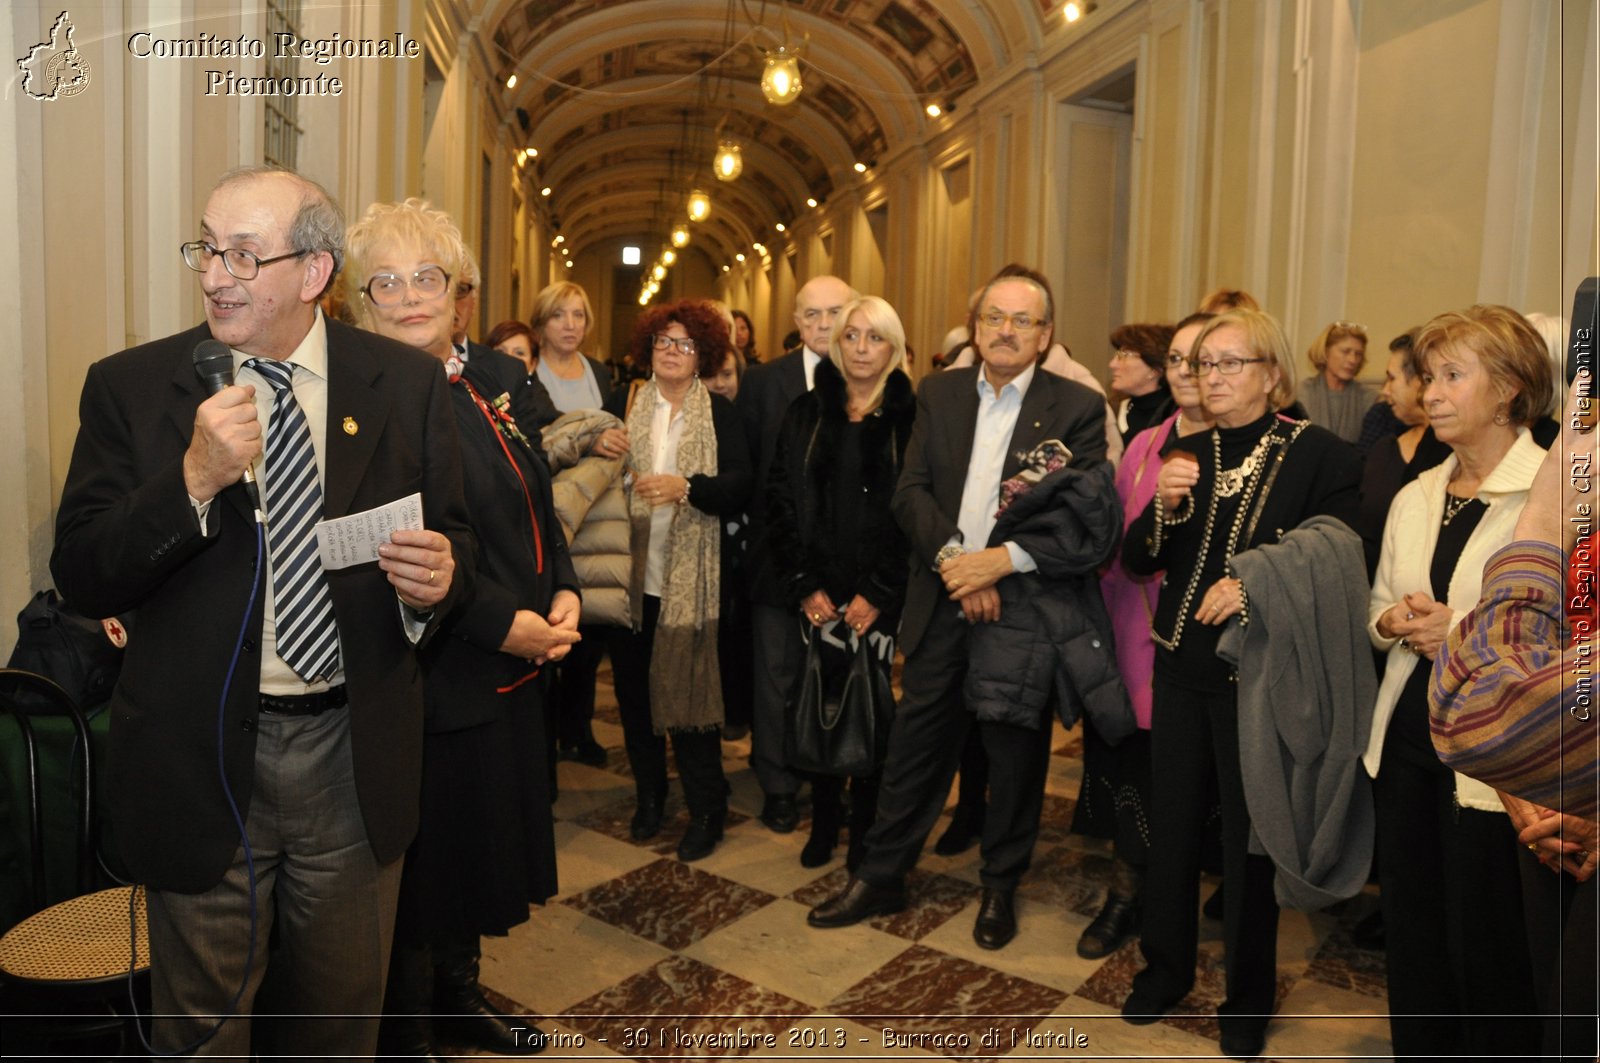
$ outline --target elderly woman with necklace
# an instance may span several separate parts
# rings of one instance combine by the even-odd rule
[[[1136,977],[1122,1013],[1133,1024],[1153,1022],[1182,999],[1193,985],[1197,955],[1199,868],[1206,792],[1213,778],[1221,804],[1225,895],[1224,913],[1227,996],[1218,1009],[1223,1053],[1235,1056],[1259,1055],[1274,1002],[1278,906],[1274,894],[1275,867],[1268,857],[1248,852],[1252,828],[1241,771],[1236,675],[1216,653],[1223,625],[1246,609],[1241,581],[1230,576],[1230,560],[1254,547],[1269,545],[1312,516],[1328,515],[1350,523],[1357,507],[1360,466],[1354,450],[1324,429],[1276,413],[1293,399],[1287,343],[1276,321],[1260,311],[1236,310],[1213,318],[1196,339],[1192,367],[1215,427],[1207,434],[1168,441],[1154,499],[1126,532],[1122,562],[1133,575],[1167,570],[1151,632],[1156,645],[1151,727],[1151,830],[1141,947],[1147,966]]]
[[[722,519],[743,512],[754,477],[745,438],[731,402],[710,392],[701,380],[721,366],[731,345],[727,328],[717,311],[703,301],[685,300],[643,310],[635,326],[629,354],[636,366],[651,372],[649,380],[612,396],[610,411],[626,421],[631,476],[632,571],[630,581],[630,627],[613,629],[608,642],[627,753],[636,781],[637,805],[629,832],[637,842],[652,838],[661,830],[667,788],[666,745],[670,735],[691,820],[676,850],[686,863],[709,855],[721,839],[726,818],[728,789],[721,764],[721,729],[724,719],[717,651],[720,605]]]
[[[1432,665],[1448,632],[1479,600],[1485,564],[1511,537],[1545,453],[1527,429],[1551,403],[1552,384],[1542,340],[1522,316],[1503,306],[1474,306],[1463,312],[1441,314],[1419,329],[1413,344],[1423,383],[1422,402],[1434,434],[1452,453],[1444,462],[1421,473],[1398,493],[1388,515],[1370,609],[1372,643],[1389,654],[1364,761],[1373,783],[1377,811],[1379,872],[1385,924],[1391,1037],[1396,1055],[1537,1055],[1540,1045],[1528,938],[1520,918],[1525,881],[1517,862],[1533,859],[1517,845],[1516,833],[1536,820],[1540,810],[1444,767],[1430,737],[1427,697]],[[1557,881],[1534,866],[1533,886]]]

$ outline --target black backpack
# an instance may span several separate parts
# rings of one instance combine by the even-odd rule
[[[108,702],[121,669],[123,649],[112,637],[115,632],[125,645],[127,626],[120,618],[104,622],[83,616],[66,605],[53,590],[39,591],[18,615],[18,638],[7,667],[23,669],[48,677],[60,685],[87,716]]]

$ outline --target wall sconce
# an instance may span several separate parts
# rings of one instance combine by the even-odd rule
[[[713,165],[715,177],[720,181],[728,182],[737,179],[742,171],[742,158],[740,146],[731,139],[725,139],[719,142]]]
[[[766,53],[765,64],[760,83],[761,91],[768,102],[778,106],[785,106],[797,99],[803,88],[799,62],[802,45],[790,49],[786,44]]]
[[[681,224],[674,227],[669,238],[673,246],[677,248],[682,248],[688,245],[690,241],[690,233],[687,226]]]
[[[702,190],[696,189],[689,194],[687,209],[689,220],[696,222],[703,222],[708,219],[711,212],[711,203],[709,195]]]

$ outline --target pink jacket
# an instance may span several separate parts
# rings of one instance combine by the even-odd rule
[[[1128,691],[1138,727],[1149,730],[1151,720],[1152,682],[1155,645],[1151,638],[1151,623],[1156,607],[1160,584],[1160,576],[1134,577],[1123,568],[1120,556],[1116,556],[1101,580],[1101,591],[1112,620],[1118,663]],[[1123,532],[1152,501],[1162,464],[1158,453],[1175,428],[1176,412],[1155,427],[1142,431],[1129,443],[1114,480],[1123,508]]]

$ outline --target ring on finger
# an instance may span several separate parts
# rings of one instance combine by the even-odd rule
[[[436,570],[430,569],[428,578],[426,582],[429,584],[433,583],[436,576]]]

